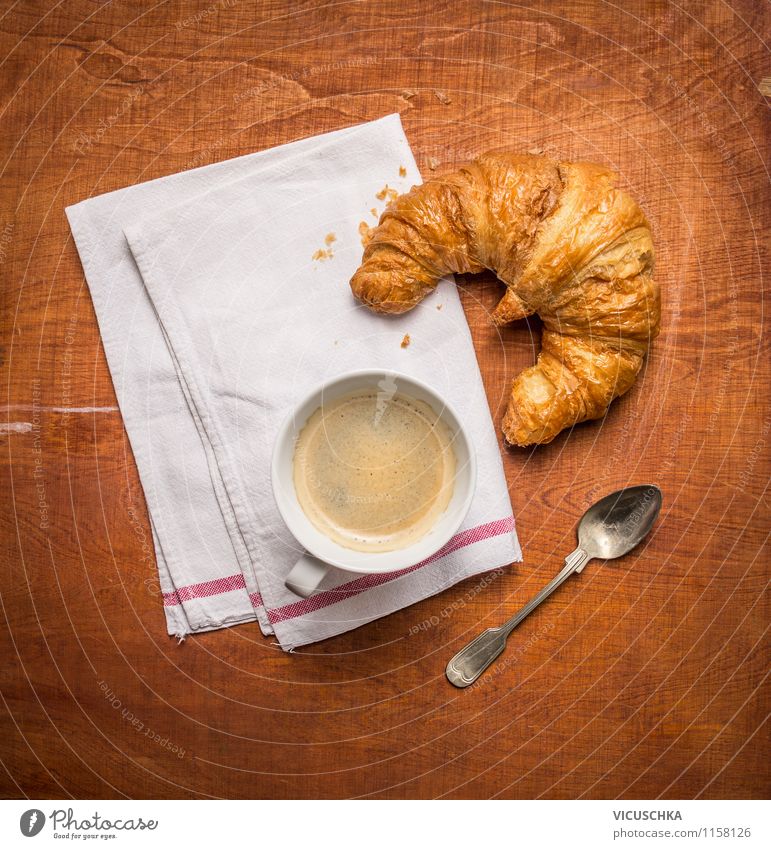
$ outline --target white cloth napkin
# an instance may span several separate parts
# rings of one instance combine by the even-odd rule
[[[92,295],[113,380],[148,504],[169,633],[181,636],[256,619],[287,650],[341,633],[434,594],[463,579],[522,559],[499,451],[469,332],[453,282],[445,280],[420,307],[401,317],[376,316],[354,301],[347,283],[361,260],[360,222],[374,223],[388,201],[385,186],[403,192],[421,179],[397,115],[106,194],[66,209]],[[400,573],[360,576],[332,569],[317,594],[302,600],[285,588],[283,581],[301,552],[277,513],[270,484],[270,457],[276,429],[297,401],[317,384],[339,373],[365,367],[391,368],[424,379],[450,400],[470,429],[478,457],[478,488],[464,527],[440,553]]]

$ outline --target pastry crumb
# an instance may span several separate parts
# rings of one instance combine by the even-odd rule
[[[376,194],[376,198],[381,201],[386,200],[389,204],[398,197],[399,193],[394,189],[385,184],[385,186]]]
[[[362,247],[366,247],[371,240],[374,229],[365,221],[360,221],[358,229],[360,236]]]
[[[441,104],[447,105],[452,102],[451,98],[443,91],[439,90],[434,90],[434,94],[437,99]]]
[[[405,334],[401,342],[400,347],[404,349],[405,348],[406,348],[410,345],[411,339],[409,334]]]
[[[324,240],[327,247],[317,249],[312,256],[313,261],[324,261],[333,258],[334,254],[330,246],[337,240],[336,234],[334,232],[330,232],[326,235]]]
[[[402,165],[400,165],[399,170],[399,176],[402,177],[406,177],[407,173],[406,168]]]
[[[409,100],[417,95],[417,91],[412,89],[406,89],[402,91],[402,97]]]
[[[378,217],[378,213],[376,208],[371,208],[370,211],[373,217],[377,218]]]
[[[443,304],[438,304],[436,307],[437,310],[440,311],[442,310]]]
[[[439,164],[438,160],[434,157],[429,157],[428,165],[430,170],[434,171],[438,165]]]

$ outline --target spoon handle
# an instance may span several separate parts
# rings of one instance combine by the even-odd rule
[[[564,568],[542,589],[513,616],[501,626],[487,629],[467,645],[450,660],[446,669],[447,678],[455,687],[464,688],[474,683],[488,667],[504,650],[508,636],[536,607],[556,590],[574,572],[581,571],[590,557],[583,549],[579,548],[566,557]]]

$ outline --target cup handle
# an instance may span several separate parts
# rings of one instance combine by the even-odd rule
[[[310,596],[317,588],[329,570],[329,565],[305,552],[294,566],[285,580],[285,586],[293,593],[304,598]]]

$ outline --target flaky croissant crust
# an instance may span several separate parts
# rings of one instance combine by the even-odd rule
[[[491,268],[508,289],[491,316],[499,326],[535,313],[543,319],[542,349],[535,365],[516,376],[502,427],[507,442],[522,446],[550,442],[563,428],[604,415],[611,401],[631,388],[652,339],[659,333],[660,293],[652,277],[654,256],[649,224],[635,200],[615,186],[616,175],[597,164],[556,162],[540,156],[488,153],[459,171],[428,181],[394,200],[381,217],[350,285],[357,298],[377,312],[402,313],[417,305],[447,273],[474,273]]]

